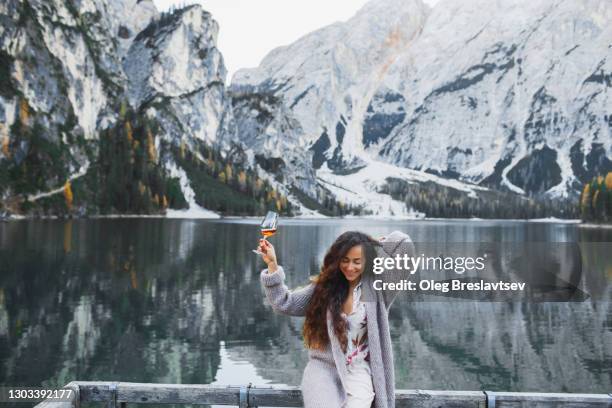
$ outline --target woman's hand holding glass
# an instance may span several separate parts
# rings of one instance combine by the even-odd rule
[[[258,250],[261,254],[262,260],[267,264],[268,268],[268,273],[272,273],[276,271],[277,267],[277,260],[275,250],[273,245],[268,241],[264,239],[259,240]]]

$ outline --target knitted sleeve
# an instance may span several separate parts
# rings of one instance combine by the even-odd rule
[[[261,273],[260,278],[265,294],[273,309],[278,313],[295,316],[304,316],[309,302],[312,296],[315,285],[312,281],[309,285],[290,291],[284,283],[285,275],[282,267],[279,265],[274,273],[269,273],[265,268]]]
[[[416,251],[413,243],[409,235],[399,231],[394,231],[383,238],[381,242],[383,251],[390,257],[395,257],[399,254],[402,258],[405,253],[410,257],[414,257]],[[383,280],[387,282],[398,282],[406,278],[406,272],[398,270],[386,271],[381,275]],[[395,290],[385,290],[383,293],[383,299],[387,310],[388,310],[399,292]]]

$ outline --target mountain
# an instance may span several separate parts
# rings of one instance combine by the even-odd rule
[[[434,10],[420,38],[390,69],[384,85],[373,100],[370,119],[394,109],[395,104],[383,102],[399,94],[405,99],[406,117],[388,132],[364,132],[364,139],[376,145],[375,152],[385,160],[406,167],[422,169],[497,188],[505,188],[523,194],[544,194],[557,197],[576,196],[582,185],[595,175],[610,169],[612,148],[612,101],[608,94],[611,86],[612,12],[609,2],[585,0],[532,2],[520,0],[501,2],[470,0],[459,2],[446,1]]]
[[[294,192],[301,191],[320,202],[322,196],[331,195],[346,203],[352,203],[376,214],[410,214],[405,205],[386,194],[379,194],[368,188],[363,192],[363,180],[356,180],[350,189],[337,189],[332,180],[322,180],[322,174],[329,170],[342,174],[350,174],[364,167],[369,159],[362,154],[362,148],[355,138],[355,124],[361,122],[370,98],[403,46],[416,38],[425,23],[429,10],[420,0],[371,1],[347,22],[334,24],[311,33],[290,45],[276,49],[269,53],[258,68],[238,71],[232,80],[231,92],[238,136],[243,143],[261,155],[277,162],[276,169],[285,183],[291,185]]]
[[[237,122],[245,128],[259,128],[256,134],[243,133],[243,142],[275,158],[287,157],[283,152],[308,148],[311,154],[301,159],[315,170],[317,183],[328,186],[345,199],[367,203],[392,189],[389,176],[404,185],[399,192],[404,199],[411,190],[441,190],[444,197],[486,196],[486,200],[522,202],[516,196],[537,198],[538,202],[575,202],[583,184],[612,169],[612,116],[609,90],[612,85],[612,30],[612,11],[607,0],[530,1],[442,0],[431,10],[419,0],[385,0],[370,2],[351,20],[326,27],[269,53],[258,68],[238,71],[231,84]]]
[[[348,215],[460,217],[578,217],[577,195],[584,183],[611,170],[610,52],[612,48],[611,11],[606,0],[527,1],[443,0],[432,10],[420,0],[371,0],[351,19],[324,27],[269,53],[258,68],[238,71],[227,88],[222,52],[217,47],[218,23],[198,4],[160,13],[150,0],[7,0],[0,4],[0,192],[0,213],[33,215],[162,214],[188,216],[255,215],[273,209],[288,215]]]
[[[33,122],[47,125],[50,140],[58,139],[63,131],[56,126],[63,125],[65,132],[87,139],[93,138],[100,124],[109,121],[112,114],[108,109],[113,99],[117,99],[127,79],[120,68],[122,51],[129,43],[130,33],[139,30],[158,14],[151,1],[59,1],[7,0],[0,7],[0,17],[3,23],[0,34],[3,76],[6,80],[1,96],[0,113],[5,129],[13,125],[19,118],[19,104],[36,116]]]
[[[127,86],[127,95],[130,106],[146,109],[149,116],[155,117],[163,123],[164,130],[167,135],[182,135],[212,143],[218,141],[221,135],[230,133],[223,128],[227,110],[226,106],[225,87],[226,68],[223,63],[223,58],[216,46],[219,27],[210,14],[197,6],[191,6],[177,11],[154,21],[135,36],[123,61],[123,68],[128,79]]]
[[[343,23],[337,23],[309,34],[291,45],[273,50],[262,62],[259,68],[238,71],[233,78],[231,90],[241,97],[248,91],[279,96],[288,111],[278,113],[290,116],[297,121],[296,135],[306,137],[296,142],[306,146],[319,143],[313,150],[313,167],[318,170],[325,161],[330,169],[346,170],[363,164],[364,158],[359,155],[364,148],[353,135],[359,130],[353,125],[362,121],[369,103],[389,68],[404,48],[418,37],[430,11],[420,0],[386,0],[367,3],[353,18]],[[265,135],[273,139],[280,139],[279,135]],[[323,153],[333,152],[327,161]],[[250,144],[252,137],[245,137],[243,141]]]
[[[221,53],[216,46],[219,27],[210,14],[196,4],[160,14],[150,0],[9,0],[0,4],[0,64],[3,80],[0,94],[0,213],[46,215],[68,214],[159,213],[190,207],[190,216],[215,216],[207,208],[227,214],[258,214],[271,207],[283,212],[290,211],[286,196],[258,174],[240,145],[235,142],[230,103],[225,86],[226,70]]]

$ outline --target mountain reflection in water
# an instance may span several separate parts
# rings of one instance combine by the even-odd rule
[[[302,318],[275,315],[266,303],[258,280],[262,262],[251,252],[259,237],[258,220],[231,220],[98,219],[69,221],[31,220],[0,224],[0,383],[5,385],[58,386],[73,380],[89,380],[169,383],[268,384],[299,385],[307,357],[301,338]],[[612,379],[612,310],[610,302],[612,267],[604,264],[593,279],[606,287],[604,300],[577,303],[411,303],[406,295],[399,298],[390,311],[397,388],[608,393]],[[327,247],[343,231],[356,228],[377,237],[396,229],[407,231],[416,242],[528,241],[551,242],[572,241],[612,241],[612,230],[583,229],[571,224],[488,221],[380,221],[354,220],[281,220],[278,233],[271,240],[287,273],[288,287],[306,284],[310,275],[316,274]]]

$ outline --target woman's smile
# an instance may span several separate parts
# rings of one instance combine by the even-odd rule
[[[339,267],[341,271],[345,277],[349,282],[353,282],[358,279],[361,275],[363,271],[363,265],[364,263],[362,247],[361,245],[356,245],[350,249],[340,260]]]

